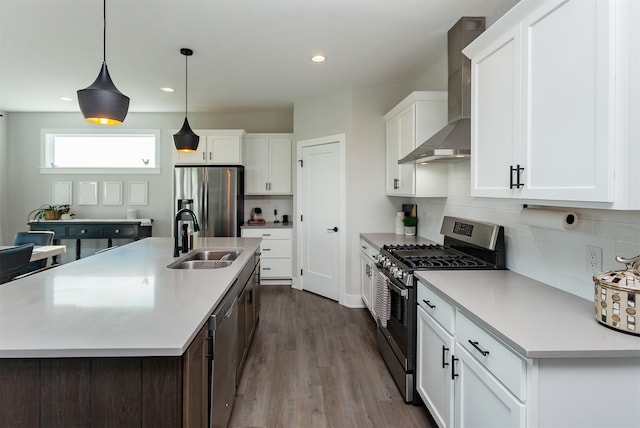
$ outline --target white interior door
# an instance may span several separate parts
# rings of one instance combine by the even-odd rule
[[[344,292],[343,288],[344,267],[341,262],[344,257],[343,205],[344,186],[343,182],[344,170],[340,137],[328,137],[299,142],[298,153],[300,162],[298,166],[298,187],[299,235],[299,251],[302,274],[300,279],[303,289],[339,302]]]

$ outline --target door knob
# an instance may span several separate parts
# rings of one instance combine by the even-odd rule
[[[331,231],[337,232],[338,231],[338,227],[334,227],[326,230]]]

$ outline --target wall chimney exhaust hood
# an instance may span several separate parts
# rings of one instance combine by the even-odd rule
[[[485,29],[485,17],[462,17],[448,32],[448,118],[449,124],[428,139],[405,157],[399,160],[398,164],[417,162],[426,162],[440,160],[448,160],[470,157],[470,130],[471,62],[461,51]]]

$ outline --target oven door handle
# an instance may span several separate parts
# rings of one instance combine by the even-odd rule
[[[403,289],[394,284],[391,279],[385,276],[387,284],[391,291],[395,292],[397,294],[406,299],[408,296],[408,291],[407,289]]]

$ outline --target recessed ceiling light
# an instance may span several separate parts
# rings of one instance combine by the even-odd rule
[[[70,102],[68,101],[73,101],[73,99],[69,97],[60,97],[60,100]]]
[[[160,88],[162,91],[167,92],[174,92],[175,90],[174,88],[168,87],[164,87]]]
[[[325,61],[326,59],[326,57],[322,55],[313,55],[315,56],[311,57],[311,61],[316,63],[320,63]]]

